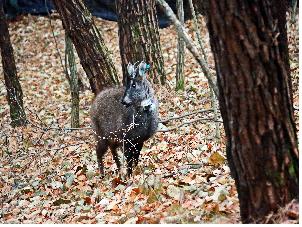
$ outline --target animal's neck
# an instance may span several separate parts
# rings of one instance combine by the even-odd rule
[[[155,111],[157,106],[156,101],[157,100],[153,97],[150,97],[146,99],[141,102],[141,107],[145,110],[151,111]]]

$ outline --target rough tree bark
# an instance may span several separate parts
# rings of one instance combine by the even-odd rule
[[[18,79],[12,45],[10,40],[10,36],[8,26],[3,8],[3,3],[1,0],[0,5],[0,46],[2,59],[2,63],[4,76],[5,84],[7,91],[7,98],[10,109],[11,123],[13,127],[25,125],[27,121],[25,112],[23,106],[23,94],[21,86]]]
[[[292,86],[291,79],[290,70],[289,59],[288,44],[287,33],[287,29],[286,12],[288,11],[290,2],[287,0],[277,0],[279,1],[270,0],[271,4],[275,4],[276,6],[272,8],[273,17],[275,18],[280,32],[277,38],[279,45],[279,47],[283,60],[286,64],[286,69],[288,72],[288,81],[291,99],[293,100]]]
[[[76,66],[74,51],[73,45],[71,39],[67,36],[69,35],[65,34],[65,57],[66,73],[69,75],[70,81],[71,103],[71,127],[73,128],[77,128],[80,126],[79,117],[79,88],[79,79],[77,71]]]
[[[240,203],[240,210],[243,223],[261,222],[268,213],[273,212],[298,196],[298,154],[296,130],[293,115],[292,101],[290,97],[288,63],[283,56],[282,45],[278,40],[279,32],[287,32],[283,29],[279,29],[276,13],[278,4],[271,4],[271,0],[208,0],[207,12],[211,46],[215,58],[220,107],[227,139],[227,156],[232,174],[236,182]]]
[[[156,84],[160,80],[163,85],[166,78],[164,69],[163,60],[160,43],[160,39],[158,29],[158,22],[155,5],[155,0],[120,0],[116,2],[116,8],[118,16],[119,34],[119,43],[122,62],[123,74],[124,78],[123,82],[125,83],[127,72],[127,64],[130,62],[134,63],[142,60],[151,65],[149,73],[150,76]]]
[[[92,91],[96,94],[100,92],[105,87],[118,84],[118,80],[116,70],[109,55],[109,52],[100,33],[95,25],[91,14],[82,0],[52,0],[62,20],[65,31],[71,39],[76,49],[82,65],[86,73],[89,80]]]
[[[178,34],[178,46],[176,71],[176,90],[184,90],[185,77],[184,76],[184,66],[185,48],[185,44],[180,34]],[[177,13],[178,19],[182,25],[183,27],[184,23],[184,15],[183,0],[178,0],[176,1],[177,9]]]

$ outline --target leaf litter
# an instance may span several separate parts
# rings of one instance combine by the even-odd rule
[[[95,151],[95,141],[91,130],[68,131],[59,129],[70,126],[70,93],[54,40],[48,18],[27,15],[10,24],[10,33],[14,51],[17,69],[24,96],[24,105],[30,123],[25,127],[13,129],[9,125],[9,108],[5,98],[6,92],[4,83],[0,83],[0,128],[1,155],[0,176],[1,204],[0,223],[187,223],[240,223],[239,206],[236,189],[225,158],[225,136],[220,123],[221,140],[215,139],[215,123],[211,121],[199,121],[165,133],[158,133],[145,143],[138,166],[134,172],[134,176],[127,180],[121,178],[116,173],[116,166],[109,152],[105,159],[105,177],[101,179],[98,172]],[[186,49],[185,64],[186,92],[175,92],[175,84],[177,33],[173,27],[159,30],[167,77],[167,83],[164,87],[156,86],[155,88],[160,104],[159,110],[161,119],[178,116],[201,109],[211,108],[209,88],[200,68]],[[96,18],[97,27],[101,30],[120,77],[122,73],[118,42],[118,29],[116,23]],[[289,44],[294,96],[294,106],[298,109],[298,47],[297,22],[289,26]],[[80,95],[80,117],[81,127],[90,127],[89,110],[93,95],[87,88]],[[58,16],[52,16],[52,23],[60,54],[64,57],[64,31]],[[200,15],[199,20],[210,68],[213,72],[215,67],[209,44],[209,39],[204,18]],[[211,118],[212,112],[187,116],[187,121],[200,117]],[[189,33],[196,42],[192,20],[185,23]],[[78,73],[88,88],[84,72],[77,58]],[[181,123],[181,119],[177,119],[161,126],[166,129]],[[1,66],[0,72],[1,80],[4,80]],[[298,110],[295,115],[298,120]]]

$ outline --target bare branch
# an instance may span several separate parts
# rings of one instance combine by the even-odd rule
[[[174,13],[168,4],[163,0],[156,0],[157,2],[166,14],[168,18],[169,18],[176,28],[180,36],[182,37],[186,44],[186,46],[200,65],[203,72],[209,83],[210,87],[212,87],[217,98],[218,96],[218,90],[216,85],[213,81],[212,76],[209,70],[209,68],[207,64],[201,55],[200,55],[198,50],[194,43],[188,34],[185,30],[185,29],[181,24],[179,20],[176,17]]]
[[[49,127],[49,129],[55,130],[68,131],[83,130],[92,130],[92,127],[87,127],[75,128],[69,127],[71,128],[67,127]]]
[[[49,21],[50,29],[51,27],[52,36],[54,40],[55,44],[55,48],[59,57],[60,62],[62,69],[63,67],[63,71],[65,74],[65,76],[70,86],[70,84],[71,80],[69,74],[67,72],[67,68],[65,64],[65,67],[60,53],[60,52],[54,30],[54,27],[51,20],[51,15],[47,6],[46,0],[44,3],[45,4],[45,8],[47,12],[47,14]]]
[[[213,118],[199,118],[189,121],[184,122],[174,127],[166,129],[161,129],[156,132],[167,132],[175,130],[185,125],[188,125],[194,123],[198,121],[215,121],[215,119]],[[222,121],[216,120],[217,122],[221,122],[222,124]]]
[[[92,127],[83,127],[79,128],[67,127],[58,127],[47,125],[41,120],[37,114],[36,115],[36,116],[43,126],[42,127],[38,125],[33,123],[34,122],[29,121],[30,124],[44,131],[52,130],[65,131],[87,130],[91,130],[93,131]],[[198,121],[209,121],[213,120],[215,122],[219,122],[221,123],[223,121],[215,120],[215,118],[198,118],[193,120],[184,122],[172,128],[166,129],[161,129],[156,131],[159,132],[166,132],[175,130],[185,125],[191,124]],[[160,123],[164,123],[169,121],[179,119],[195,114],[207,112],[212,112],[213,110],[214,109],[209,109],[203,110],[205,109],[201,109],[199,110],[179,116],[168,118],[160,121]],[[35,113],[33,113],[27,108],[33,115]]]
[[[189,116],[195,114],[207,112],[212,112],[213,110],[214,109],[209,109],[203,110],[205,109],[202,109],[192,112],[184,114],[184,115],[173,117],[168,118],[160,121],[160,123],[164,123],[169,121],[172,120],[183,118],[187,116]]]
[[[195,31],[199,45],[202,51],[203,56],[205,60],[206,62],[207,60],[207,59],[203,43],[202,41],[200,32],[199,27],[197,21],[197,19],[194,7],[193,2],[192,0],[189,0],[189,3],[191,11],[193,18],[193,22]]]

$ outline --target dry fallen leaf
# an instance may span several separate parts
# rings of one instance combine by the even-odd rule
[[[180,199],[181,201],[183,197],[183,193],[182,189],[173,185],[169,185],[167,189],[167,195],[175,199],[180,201]]]
[[[209,158],[209,163],[213,165],[222,165],[224,163],[225,159],[220,153],[219,155],[219,151],[218,153],[217,151],[213,153]]]

